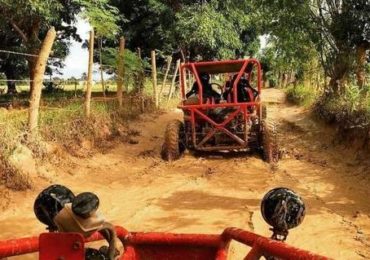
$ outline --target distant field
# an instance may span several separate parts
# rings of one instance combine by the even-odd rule
[[[59,85],[57,88],[61,90],[68,91],[80,90],[84,91],[86,87],[86,84],[77,84],[76,86],[73,84],[61,84],[63,85]],[[28,92],[29,90],[29,85],[23,84],[25,85],[17,85],[17,87],[16,87],[18,92]],[[102,90],[102,85],[100,84],[94,84],[92,88],[92,91],[95,92],[101,92]],[[116,91],[117,88],[115,83],[109,83],[107,84],[106,85],[106,89],[108,86],[108,91]],[[5,90],[6,88],[6,86],[4,85],[0,85],[0,91],[1,89]]]

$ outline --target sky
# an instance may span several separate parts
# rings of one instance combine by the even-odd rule
[[[73,40],[70,49],[70,53],[67,57],[65,61],[65,67],[61,70],[63,78],[68,78],[73,76],[77,78],[81,77],[82,73],[87,72],[88,64],[88,50],[83,48],[82,47],[82,42],[78,42]],[[78,19],[77,24],[77,32],[80,36],[83,41],[89,38],[89,32],[91,28],[88,22],[87,22],[82,19]]]
[[[82,43],[86,40],[89,38],[89,33],[91,29],[90,24],[86,21],[82,19],[78,19],[76,24],[77,32],[83,41],[83,42],[78,42],[73,40],[71,41],[70,52],[66,59],[64,63],[65,65],[63,69],[61,69],[62,74],[61,77],[66,79],[67,78],[74,77],[79,79],[83,73],[87,73],[88,67],[88,52],[87,48],[82,48]],[[100,80],[99,65],[94,63],[93,76],[93,80]],[[110,76],[104,73],[106,79]]]

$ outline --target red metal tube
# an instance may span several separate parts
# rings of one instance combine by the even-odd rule
[[[241,107],[250,107],[259,105],[260,102],[248,102],[246,103],[226,103],[214,104],[192,105],[179,105],[178,108],[183,109],[193,109],[197,108],[204,109],[222,107],[236,107],[234,108]]]
[[[37,252],[39,251],[39,236],[35,237],[32,237],[0,241],[0,259],[7,257],[27,254]],[[125,237],[128,233],[128,231],[121,227],[117,226],[115,227],[118,238],[123,241]],[[90,242],[102,240],[104,239],[97,231],[85,241]]]
[[[222,245],[223,242],[220,235],[215,235],[193,234],[184,234],[162,233],[130,233],[124,240],[125,244],[140,245],[140,244],[151,245],[180,245],[201,246],[218,247]]]
[[[255,234],[250,232],[235,228],[229,228],[224,231],[223,235],[224,239],[229,240],[233,239],[239,242],[247,245],[253,247],[253,244],[257,246],[259,252],[263,252],[263,255],[272,256],[284,259],[329,259],[329,258],[300,249],[290,246],[284,243],[267,238]]]
[[[36,252],[38,251],[39,247],[39,238],[37,237],[29,237],[27,238],[15,239],[3,241],[0,241],[0,259],[11,256],[15,256],[25,254]]]

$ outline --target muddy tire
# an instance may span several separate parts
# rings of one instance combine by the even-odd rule
[[[186,147],[185,146],[185,140],[184,125],[181,121],[177,120],[173,120],[168,124],[165,132],[164,141],[162,148],[161,155],[162,159],[168,161],[173,161],[179,159],[184,152]]]
[[[262,141],[263,155],[263,159],[267,162],[272,164],[276,164],[278,162],[279,158],[279,151],[277,137],[277,131],[275,123],[272,121],[263,120],[262,123]]]

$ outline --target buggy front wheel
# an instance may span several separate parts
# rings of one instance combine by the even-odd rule
[[[168,124],[166,129],[164,138],[164,142],[162,146],[161,156],[163,160],[169,161],[173,161],[179,159],[184,152],[186,147],[185,146],[185,138],[184,125],[181,121],[177,120],[174,120],[169,123]]]
[[[279,159],[279,151],[277,137],[277,131],[275,123],[273,121],[263,120],[262,123],[262,137],[263,159],[267,162],[273,164],[277,163]]]

